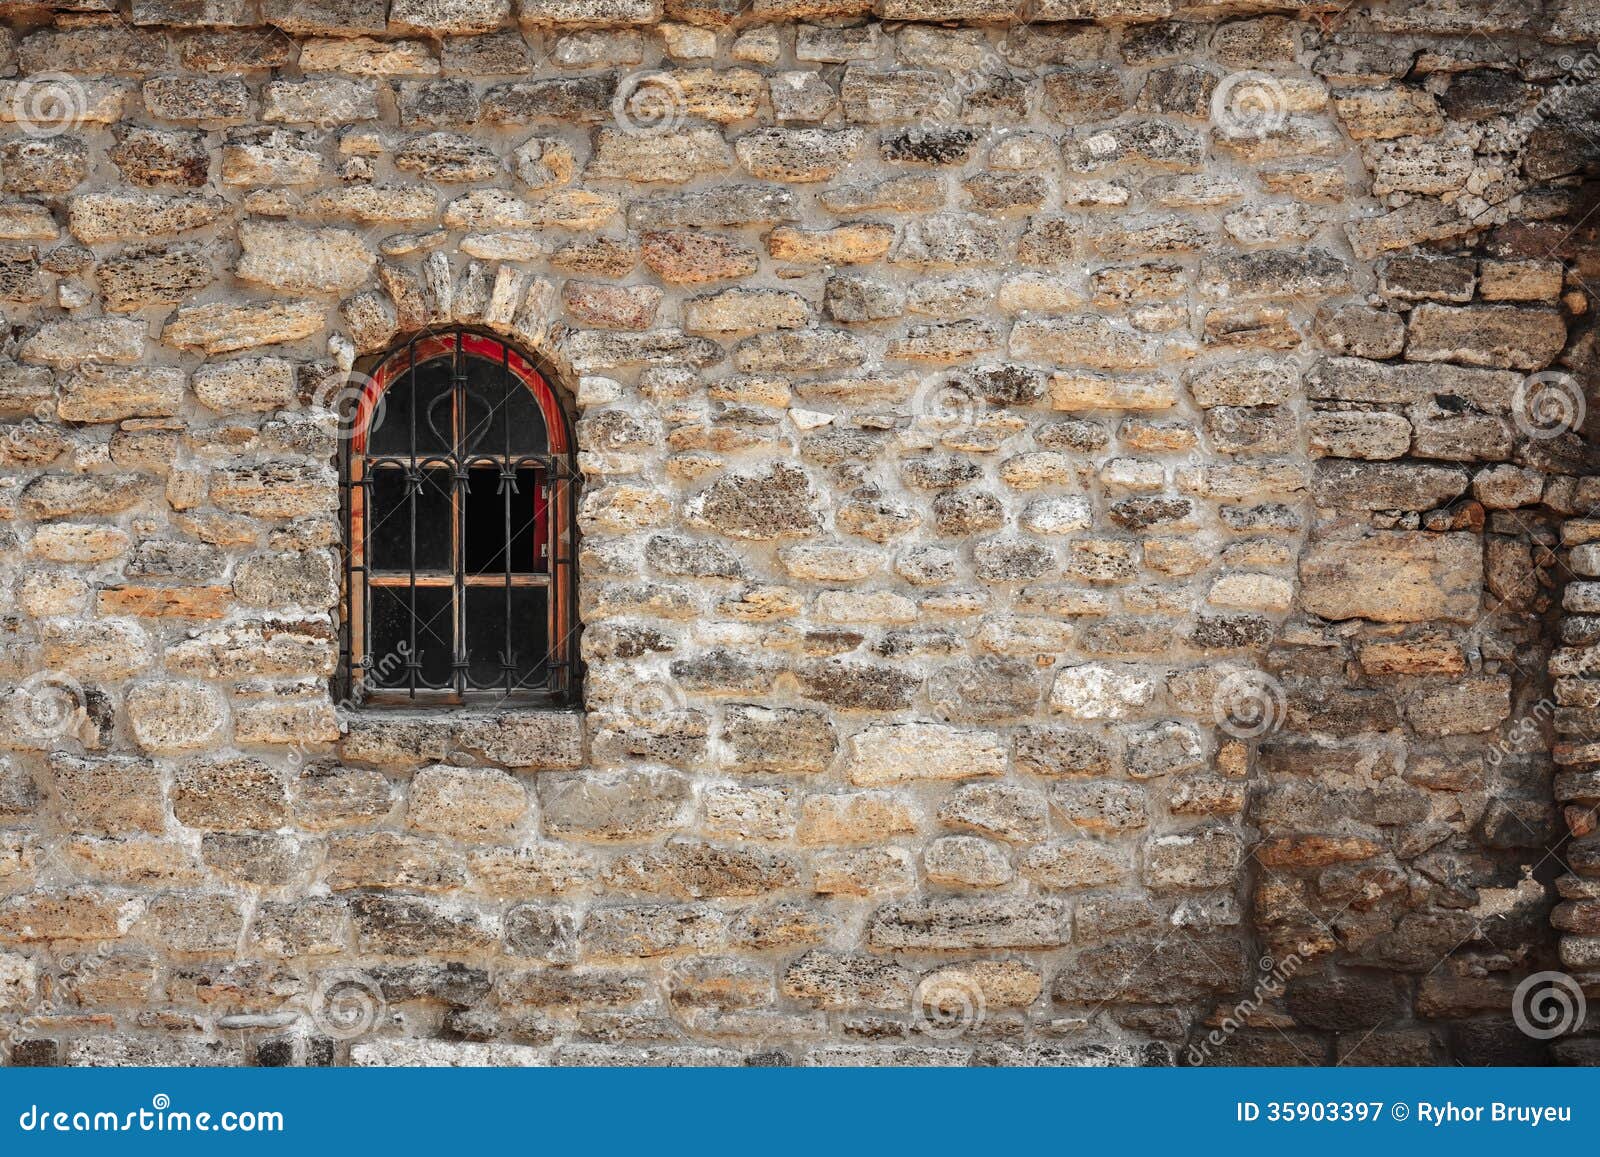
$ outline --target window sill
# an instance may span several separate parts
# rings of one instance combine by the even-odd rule
[[[343,760],[389,767],[412,767],[451,760],[462,755],[517,770],[557,770],[584,767],[587,731],[585,711],[576,706],[484,702],[454,705],[367,706],[352,709],[346,716],[339,748]]]
[[[480,717],[501,715],[583,713],[583,705],[565,703],[554,697],[458,699],[443,698],[431,699],[420,697],[413,699],[402,694],[391,697],[370,698],[347,709],[351,715],[394,716],[422,715],[431,716],[446,714],[456,717]]]

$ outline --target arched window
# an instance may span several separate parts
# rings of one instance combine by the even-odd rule
[[[379,361],[360,389],[344,473],[347,560],[343,605],[343,647],[348,696],[356,702],[418,704],[511,699],[566,704],[576,698],[575,478],[570,427],[555,391],[530,361],[495,338],[466,331],[421,334]]]

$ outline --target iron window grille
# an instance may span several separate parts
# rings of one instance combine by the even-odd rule
[[[341,473],[346,550],[341,613],[341,663],[347,700],[368,703],[454,704],[484,700],[570,705],[577,700],[579,680],[575,518],[578,486],[570,425],[556,392],[532,362],[496,338],[464,330],[420,335],[380,359],[361,388]]]

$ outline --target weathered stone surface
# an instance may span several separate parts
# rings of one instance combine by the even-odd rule
[[[69,136],[8,141],[0,148],[0,169],[4,175],[2,185],[8,193],[62,194],[70,191],[87,177],[89,157],[87,148],[81,139]]]
[[[170,246],[132,250],[102,264],[96,272],[108,309],[117,312],[130,312],[158,303],[175,303],[186,299],[215,280],[212,256],[205,247],[191,243]]]
[[[307,135],[291,130],[273,128],[269,129],[238,129],[228,134],[221,155],[221,177],[224,184],[249,187],[279,184],[286,185],[301,185],[313,182],[326,175],[326,163],[321,153]]]
[[[291,292],[334,292],[351,288],[363,282],[376,262],[376,255],[367,249],[357,234],[341,229],[308,230],[273,222],[244,221],[240,226],[239,235],[242,253],[235,272],[240,279]]]
[[[673,229],[647,232],[642,237],[641,253],[646,265],[667,282],[683,284],[696,284],[745,276],[755,271],[758,262],[754,250],[733,238],[686,229]]]
[[[125,704],[131,731],[136,742],[147,752],[167,752],[204,748],[215,742],[226,725],[228,714],[225,702],[217,690],[205,684],[172,680],[155,680],[138,684],[128,691]]]
[[[1042,888],[1064,890],[1086,889],[1117,882],[1128,874],[1127,862],[1107,845],[1089,838],[1059,843],[1043,844],[1028,850],[1022,857],[1018,866],[1020,875]]]
[[[221,217],[226,205],[220,198],[197,195],[167,195],[129,190],[125,191],[84,193],[70,199],[68,206],[69,228],[75,237],[86,244],[135,239],[184,232],[211,224]]]
[[[1158,888],[1203,888],[1222,887],[1235,878],[1243,858],[1243,841],[1237,833],[1221,828],[1205,828],[1195,832],[1154,838],[1146,844],[1144,876],[1149,885]]]
[[[802,804],[798,838],[802,844],[844,844],[870,842],[883,836],[916,831],[915,819],[905,805],[886,792],[858,792],[841,795],[816,795],[807,797]]]
[[[1582,1033],[1549,1047],[1510,1024],[1511,990],[1540,961],[1589,972],[1600,957],[1592,722],[1600,703],[1600,490],[1583,411],[1595,361],[1588,226],[1593,79],[1554,50],[1600,34],[1577,0],[1331,5],[1123,0],[756,0],[128,0],[58,0],[0,13],[0,289],[9,343],[0,355],[0,677],[12,724],[0,743],[0,1009],[25,1021],[12,1063],[1093,1063],[1490,1062],[1594,1059]],[[575,580],[514,571],[514,652],[574,629],[562,709],[533,694],[448,705],[374,689],[343,652],[405,633],[405,584],[365,596],[345,510],[404,560],[406,488],[378,447],[453,442],[451,409],[409,406],[409,380],[377,367],[413,336],[437,351],[457,329],[504,338],[550,386],[569,434],[573,479],[463,479],[457,506],[423,500],[418,532],[453,549],[422,568],[426,683],[459,651],[498,671],[499,563],[474,554],[504,511],[577,520],[531,552],[535,568],[573,555]],[[382,999],[381,1036],[340,1045],[306,1011],[343,981]],[[1298,971],[1233,1032],[1253,984],[1292,959]],[[466,639],[442,581],[464,545]],[[1526,873],[1557,849],[1565,874]]]
[[[978,948],[1032,948],[1055,947],[1068,943],[1067,908],[1061,901],[1049,899],[953,897],[927,901],[886,905],[873,914],[867,931],[869,945],[879,951],[912,950],[920,951],[955,950]]]
[[[538,796],[546,830],[556,835],[583,835],[592,839],[632,839],[673,830],[686,820],[685,812],[690,799],[690,781],[679,772],[662,769],[605,776],[586,775],[541,777],[538,782]]]
[[[586,177],[680,184],[703,175],[722,172],[730,168],[734,160],[732,151],[719,132],[710,128],[691,128],[669,135],[630,134],[618,128],[602,127],[597,132],[594,154],[585,170]]]
[[[1114,1001],[1133,1003],[1180,1001],[1233,990],[1246,976],[1247,962],[1242,945],[1223,934],[1180,934],[1167,938],[1138,934],[1083,950],[1072,960],[1072,966],[1058,973],[1052,988],[1053,999],[1069,1005],[1093,1003],[1110,978],[1117,978]]]
[[[184,390],[184,377],[180,371],[167,369],[100,367],[91,365],[66,380],[56,407],[58,416],[64,421],[84,423],[115,421],[130,418],[166,417],[178,413]]]
[[[411,33],[438,36],[448,34],[465,35],[492,31],[507,22],[511,15],[511,0],[392,0],[389,13],[389,27],[392,32]]]
[[[700,904],[641,904],[608,906],[590,909],[580,929],[581,942],[585,951],[598,958],[646,958],[682,951],[700,951],[717,944],[723,932],[723,921],[716,909]]]
[[[502,170],[503,162],[492,150],[470,138],[446,132],[419,134],[409,139],[396,151],[394,163],[397,168],[438,182],[459,183],[492,179]]]
[[[1086,832],[1118,832],[1144,827],[1148,823],[1149,811],[1146,790],[1138,786],[1115,782],[1095,782],[1091,783],[1058,783],[1052,786],[1051,800],[1056,809],[1073,827]]]
[[[221,510],[272,518],[290,518],[337,509],[337,477],[329,467],[304,465],[291,462],[270,462],[257,466],[231,467],[212,472],[210,494],[212,502]]]
[[[16,893],[0,901],[0,942],[19,943],[59,940],[101,940],[121,938],[142,913],[143,903],[131,895],[82,886],[61,889]]]
[[[359,946],[364,952],[404,957],[435,953],[451,956],[490,949],[498,942],[499,932],[496,921],[472,908],[452,901],[433,898],[360,894],[352,898],[350,908]]]
[[[527,793],[521,784],[507,773],[493,769],[452,767],[445,765],[435,765],[418,770],[413,777],[406,825],[415,830],[443,835],[466,842],[480,843],[502,840],[515,828],[528,808]]]
[[[241,411],[269,411],[287,407],[296,400],[296,381],[293,363],[277,358],[240,358],[201,366],[196,371],[191,383],[197,399],[209,408],[223,414]]]
[[[579,766],[583,760],[583,728],[580,716],[566,713],[517,714],[509,713],[469,720],[455,729],[455,740],[463,748],[494,762],[522,771],[562,769]]]
[[[722,738],[728,750],[728,769],[743,772],[803,773],[825,771],[839,746],[835,729],[825,712],[800,708],[782,709],[732,704],[727,710]]]
[[[286,819],[288,808],[287,788],[281,773],[258,759],[198,757],[184,762],[174,777],[172,799],[175,818],[187,826],[221,831],[268,830],[281,825]]]
[[[59,367],[69,367],[85,362],[133,363],[141,359],[145,349],[146,326],[142,323],[127,319],[102,318],[79,321],[67,320],[47,322],[25,339],[17,353],[20,361]]]
[[[316,608],[329,604],[335,596],[335,582],[331,559],[315,551],[277,554],[256,554],[241,560],[234,571],[233,590],[236,597],[245,606],[284,610],[299,606]]]
[[[782,977],[781,988],[785,996],[826,1008],[853,1009],[903,1009],[909,1006],[915,975],[890,961],[867,955],[853,955],[813,950],[792,963]]]
[[[1550,364],[1566,343],[1566,326],[1557,311],[1507,306],[1462,308],[1426,303],[1413,310],[1407,336],[1407,354],[1413,361],[1454,362],[1465,365],[1536,371]]]
[[[757,474],[729,474],[718,480],[691,501],[687,514],[692,522],[736,539],[769,540],[808,534],[821,526],[814,508],[815,496],[805,472],[792,466],[776,464]]]
[[[798,883],[795,867],[788,859],[768,852],[718,846],[674,839],[658,852],[618,857],[606,872],[607,883],[620,890],[672,895],[684,899],[732,896],[758,896]]]
[[[180,308],[168,321],[162,332],[163,342],[181,348],[199,349],[209,354],[222,353],[299,340],[313,333],[324,323],[325,309],[310,301],[272,302],[236,304],[224,302]]]
[[[60,802],[62,820],[72,831],[98,835],[120,835],[161,832],[164,827],[164,791],[160,771],[152,761],[126,757],[76,757],[62,753],[51,757],[50,768],[54,790]]]
[[[43,474],[22,489],[19,506],[24,513],[34,518],[53,519],[76,515],[102,515],[119,513],[138,503],[148,490],[146,481],[135,475],[121,474],[71,475]]]
[[[779,290],[731,289],[689,300],[684,307],[684,322],[687,332],[724,333],[799,327],[807,324],[811,312],[804,298],[796,294]]]
[[[1045,839],[1049,832],[1047,805],[1043,795],[1031,789],[1005,784],[975,784],[961,787],[945,799],[938,812],[940,821],[949,826],[968,829],[998,838],[1020,843],[1037,843]]]
[[[992,733],[967,731],[932,723],[874,726],[850,739],[845,768],[852,782],[868,787],[914,779],[960,779],[1004,774],[1006,760],[1005,749]]]
[[[1353,539],[1330,539],[1312,546],[1300,562],[1301,604],[1308,612],[1332,619],[1368,618],[1380,622],[1414,622],[1435,619],[1469,622],[1477,616],[1482,593],[1482,544],[1468,534],[1440,535],[1400,531],[1374,531]]]

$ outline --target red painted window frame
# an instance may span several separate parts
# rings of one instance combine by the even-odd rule
[[[364,381],[354,407],[344,473],[345,566],[341,605],[344,642],[341,665],[349,698],[366,705],[453,705],[476,701],[509,701],[572,705],[578,696],[579,668],[576,604],[576,497],[578,480],[573,459],[574,441],[569,417],[556,390],[531,359],[500,338],[464,329],[415,337],[383,354]],[[366,565],[364,464],[367,458],[370,428],[384,392],[412,368],[441,357],[456,357],[458,345],[466,361],[504,366],[535,399],[546,425],[548,466],[540,473],[544,484],[535,497],[535,541],[546,546],[548,665],[554,676],[550,688],[505,695],[496,690],[443,691],[421,688],[413,690],[369,687],[361,677],[367,660],[367,603],[372,577]],[[475,460],[502,457],[491,452],[471,455]],[[455,570],[462,568],[458,552],[453,551]]]

